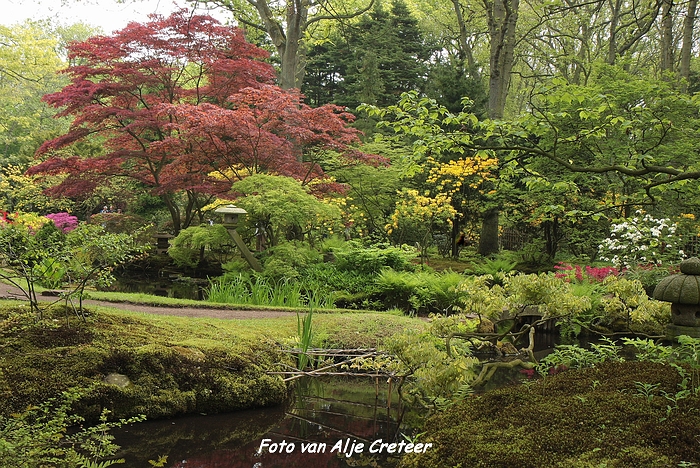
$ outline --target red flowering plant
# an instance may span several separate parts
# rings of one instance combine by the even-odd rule
[[[567,282],[573,282],[575,281],[580,283],[586,281],[599,283],[609,276],[619,276],[621,272],[617,268],[610,266],[599,267],[587,266],[583,267],[579,265],[572,265],[565,262],[560,262],[553,267],[556,270],[555,277],[560,278]]]

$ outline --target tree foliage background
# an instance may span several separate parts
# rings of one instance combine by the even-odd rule
[[[504,228],[543,241],[536,247],[552,257],[562,250],[594,257],[613,220],[630,216],[639,208],[655,216],[699,215],[695,194],[700,171],[696,144],[698,129],[697,1],[604,2],[489,0],[474,4],[459,0],[323,1],[308,5],[288,2],[213,0],[203,3],[229,11],[240,30],[181,13],[127,28],[113,36],[93,36],[89,26],[56,27],[47,23],[28,23],[1,28],[0,71],[3,206],[42,209],[52,204],[36,195],[43,190],[70,197],[57,205],[86,215],[112,202],[176,231],[207,219],[201,209],[217,196],[236,196],[230,185],[258,172],[295,178],[320,197],[335,193],[343,210],[342,221],[351,234],[386,239],[400,190],[449,199],[455,214],[437,233],[456,241],[466,230],[484,255],[495,251]],[[475,159],[494,161],[478,181],[437,180],[433,172]],[[373,152],[375,165],[356,165]],[[118,55],[118,44],[130,44],[127,54]],[[390,171],[375,163],[390,160]],[[18,175],[32,164],[26,180]],[[157,34],[174,34],[165,42]],[[54,73],[68,65],[69,74]]]

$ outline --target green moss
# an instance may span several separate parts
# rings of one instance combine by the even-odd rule
[[[426,441],[435,443],[434,449],[423,454],[406,456],[400,466],[426,468],[452,466],[478,467],[587,467],[674,466],[681,461],[700,462],[700,448],[695,440],[700,424],[697,397],[681,400],[678,408],[667,414],[668,400],[662,396],[662,391],[674,395],[679,389],[680,378],[678,372],[669,366],[645,362],[604,363],[595,368],[569,371],[523,386],[508,387],[471,398],[429,419],[425,425]],[[637,383],[659,384],[654,397],[648,398],[639,392]]]
[[[0,311],[0,330],[4,351],[0,359],[0,414],[10,414],[57,395],[61,391],[74,386],[87,386],[101,381],[105,374],[116,373],[127,375],[132,384],[122,389],[114,385],[100,384],[76,406],[88,418],[98,417],[102,407],[108,407],[116,419],[142,413],[151,419],[195,412],[218,412],[282,403],[287,391],[281,379],[266,375],[264,369],[283,359],[274,340],[264,338],[253,340],[245,336],[237,336],[229,329],[219,330],[216,323],[202,331],[201,322],[185,328],[180,320],[135,318],[117,313],[93,315],[85,322],[79,322],[70,326],[55,323],[51,317],[48,323],[33,323],[30,316],[6,309]],[[176,342],[182,334],[197,340],[198,347]]]
[[[287,340],[296,333],[296,317],[253,320],[224,320],[151,315],[98,308],[87,310],[87,321],[80,321],[73,316],[67,321],[62,307],[46,312],[46,320],[37,323],[24,305],[0,301],[0,414],[9,414],[46,400],[71,387],[97,385],[76,407],[88,419],[98,417],[103,407],[109,408],[114,418],[127,417],[142,413],[150,419],[188,413],[212,413],[279,404],[284,400],[287,390],[280,377],[267,375],[266,371],[291,358],[280,350],[279,342]],[[315,316],[314,325],[319,337],[333,337],[333,344],[340,347],[375,346],[395,330],[424,326],[423,322],[395,315],[394,314],[327,314]],[[132,384],[125,388],[99,383],[109,373],[125,374]]]

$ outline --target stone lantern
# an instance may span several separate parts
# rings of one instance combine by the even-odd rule
[[[239,215],[247,214],[247,211],[234,205],[230,204],[225,206],[218,208],[213,212],[223,214],[223,225],[228,228],[229,225],[236,229],[239,221]]]
[[[223,214],[223,224],[226,229],[238,248],[241,250],[242,255],[253,269],[258,272],[262,271],[262,267],[259,262],[250,251],[241,237],[236,230],[240,216],[248,213],[243,209],[235,206],[235,205],[230,204],[223,207],[220,207],[213,211],[216,213]]]
[[[653,294],[654,298],[661,301],[671,302],[672,325],[669,325],[669,332],[675,336],[683,334],[695,337],[700,337],[700,259],[693,257],[680,263],[681,273],[669,276],[663,279],[656,287]]]

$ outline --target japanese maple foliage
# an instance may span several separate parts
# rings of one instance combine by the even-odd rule
[[[354,117],[335,106],[312,108],[302,103],[302,96],[294,91],[285,91],[276,86],[262,85],[257,88],[246,88],[228,98],[229,105],[223,107],[209,104],[191,105],[161,105],[163,114],[177,122],[178,135],[174,142],[164,140],[163,145],[172,145],[170,150],[182,153],[179,163],[185,167],[203,166],[202,170],[214,171],[223,179],[234,182],[250,174],[265,172],[293,177],[303,182],[323,177],[323,171],[314,160],[316,152],[331,149],[342,151],[348,144],[357,140],[357,131],[345,125]],[[177,169],[177,165],[172,165],[171,169]]]
[[[268,172],[291,176],[303,181],[323,177],[323,172],[313,159],[314,154],[327,149],[344,150],[348,144],[357,140],[357,132],[346,125],[352,116],[333,106],[313,109],[303,104],[300,95],[274,86],[274,68],[262,61],[267,53],[247,42],[239,29],[222,25],[209,16],[192,16],[184,9],[167,17],[153,16],[147,24],[132,23],[110,36],[97,36],[69,46],[70,67],[63,71],[71,77],[71,83],[59,92],[45,96],[45,102],[60,109],[59,116],[72,116],[74,120],[68,133],[43,144],[36,154],[49,158],[29,169],[32,174],[68,174],[62,183],[51,190],[66,196],[83,196],[115,176],[130,177],[142,183],[162,198],[168,207],[176,231],[189,225],[198,209],[210,197],[228,192],[233,181],[251,173]],[[100,136],[104,142],[104,154],[85,157],[71,153],[72,145],[93,136]]]

